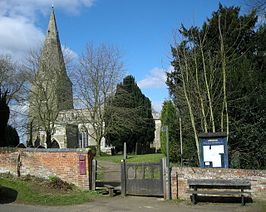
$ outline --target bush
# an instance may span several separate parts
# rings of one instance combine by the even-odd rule
[[[60,179],[59,177],[55,176],[49,176],[49,187],[54,189],[58,189],[66,191],[69,190],[73,190],[73,185],[66,182]]]

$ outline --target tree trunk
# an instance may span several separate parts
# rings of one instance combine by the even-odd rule
[[[220,17],[219,15],[218,24],[220,40],[220,46],[222,66],[223,90],[223,101],[221,117],[221,129],[224,129],[223,124],[224,126],[223,117],[224,119],[224,114],[225,112],[226,120],[226,130],[227,138],[229,135],[229,117],[228,112],[227,97],[226,80],[227,82],[226,69],[226,59],[224,47],[223,37],[221,29]]]
[[[202,61],[203,66],[204,80],[207,93],[208,103],[209,103],[210,117],[211,121],[212,131],[213,132],[217,131],[215,130],[215,126],[213,110],[212,100],[209,84],[207,76],[207,71],[206,67],[205,58],[203,50],[202,42],[200,40],[200,46]]]
[[[195,120],[193,112],[191,103],[189,99],[189,97],[187,91],[187,87],[184,75],[184,67],[182,67],[182,65],[179,61],[179,65],[180,67],[182,80],[183,86],[183,90],[187,104],[189,110],[190,118],[194,134],[195,143],[196,143],[197,152],[198,160],[200,160],[200,155],[199,151],[200,151],[199,147],[199,143],[197,131],[195,123]],[[187,64],[186,64],[185,65],[186,77],[188,83],[188,68]],[[186,63],[187,63],[186,59],[185,58],[185,63]],[[186,57],[185,54],[184,56]]]
[[[31,121],[29,125],[29,139],[27,143],[27,147],[33,147],[33,138],[32,140],[33,136],[32,133],[33,135],[33,121]]]
[[[46,132],[46,140],[47,148],[51,148],[51,143],[52,145],[51,138],[51,133],[50,132]]]
[[[101,139],[98,139],[97,142],[96,155],[99,156],[101,155]]]
[[[203,100],[201,93],[199,84],[198,69],[198,65],[196,57],[196,52],[195,55],[195,59],[194,57],[195,67],[195,72],[196,72],[195,74],[196,78],[197,92],[199,97],[200,103],[201,111],[203,118],[203,128],[205,133],[207,133],[208,129],[208,127],[206,117],[204,105]]]
[[[135,155],[138,155],[138,142],[136,142],[135,147]]]

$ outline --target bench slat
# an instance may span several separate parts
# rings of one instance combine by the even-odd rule
[[[250,192],[233,191],[192,191],[190,190],[186,193],[195,194],[204,194],[219,195],[249,195],[252,193]]]
[[[224,186],[241,187],[250,187],[251,185],[249,181],[247,180],[223,180],[205,179],[189,179],[188,181],[188,185],[191,186],[214,186],[212,187],[219,186]]]
[[[236,195],[241,196],[241,205],[245,205],[245,197],[251,195],[251,192],[247,192],[242,190],[250,189],[251,189],[251,184],[248,180],[244,179],[234,180],[224,180],[218,179],[220,180],[208,179],[190,179],[187,181],[190,189],[186,192],[192,194],[192,199],[193,204],[196,204],[197,200],[197,195],[212,195],[225,196],[229,195],[234,196]],[[235,188],[236,189],[241,189],[241,191],[235,191]],[[234,190],[228,190],[230,189],[234,189]],[[215,190],[210,190],[210,189],[214,189]],[[201,190],[196,190],[199,189]]]

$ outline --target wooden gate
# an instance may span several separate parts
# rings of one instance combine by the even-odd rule
[[[163,169],[162,162],[154,163],[147,163],[149,162],[141,163],[132,163],[122,162],[121,167],[121,191],[122,195],[130,195],[153,196],[164,196],[163,181]]]
[[[107,161],[99,161],[93,160],[92,177],[93,175],[92,186],[93,184],[92,189],[95,190],[97,188],[101,189],[105,187],[113,187],[117,190],[119,190],[122,188],[120,187],[121,181],[121,174],[120,165]]]

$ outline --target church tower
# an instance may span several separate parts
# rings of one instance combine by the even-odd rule
[[[56,80],[56,83],[54,85],[54,90],[56,97],[57,101],[56,103],[59,111],[69,109],[73,109],[73,103],[72,84],[67,74],[66,70],[62,51],[58,32],[56,22],[53,6],[52,9],[49,22],[48,29],[42,50],[41,54],[39,70],[38,74],[42,75],[46,75],[48,80]]]
[[[30,97],[29,116],[30,131],[29,140],[34,141],[39,138],[38,132],[42,131],[46,133],[46,139],[52,135],[54,130],[54,125],[60,111],[65,110],[73,109],[73,102],[72,83],[67,74],[62,51],[54,12],[54,7],[52,7],[46,37],[43,45],[38,63],[38,70],[33,79],[32,82]]]

